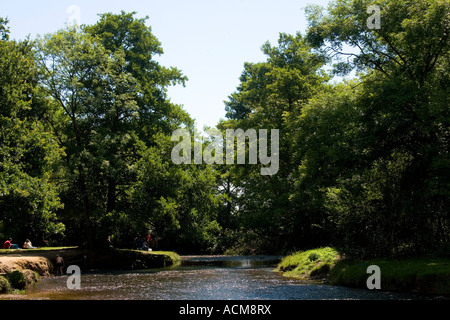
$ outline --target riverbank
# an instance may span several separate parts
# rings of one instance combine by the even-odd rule
[[[336,285],[359,288],[367,288],[367,279],[371,275],[367,273],[367,268],[372,265],[379,266],[381,273],[381,290],[385,291],[422,293],[444,295],[450,295],[450,258],[422,257],[399,259],[375,259],[358,261],[343,259],[337,250],[327,247],[295,253],[282,259],[275,270],[281,272],[286,276],[309,280],[321,280]]]
[[[94,269],[99,270],[126,270],[147,269],[168,267],[179,264],[181,260],[180,256],[173,252],[163,252],[143,251],[123,249],[117,249],[91,250],[75,247],[60,247],[56,248],[50,248],[19,250],[0,250],[0,293],[4,293],[9,292],[13,289],[23,290],[27,286],[38,281],[40,276],[48,276],[54,273],[54,268],[55,260],[57,255],[63,257],[66,267],[70,265],[77,265],[83,270],[90,270]],[[15,278],[20,278],[18,281],[16,285]]]

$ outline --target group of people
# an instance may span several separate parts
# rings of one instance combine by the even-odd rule
[[[152,250],[150,246],[152,243],[153,242],[150,234],[146,234],[148,235],[144,238],[139,235],[135,240],[137,250],[151,251]]]
[[[18,244],[14,244],[12,243],[12,239],[11,237],[5,241],[3,245],[3,249],[20,249],[19,245]],[[34,249],[39,248],[34,246],[33,246],[30,240],[28,239],[27,238],[22,247],[24,249]]]
[[[61,274],[59,275],[63,275],[63,270],[64,264],[65,266],[64,260],[61,256],[57,254],[55,260],[56,264],[55,268],[56,272],[56,275]],[[12,238],[10,237],[5,241],[3,245],[3,249],[20,249],[18,245],[12,243]],[[23,249],[35,249],[39,247],[34,247],[29,239],[26,239],[26,240],[23,245]],[[43,238],[43,243],[46,244],[45,240]]]

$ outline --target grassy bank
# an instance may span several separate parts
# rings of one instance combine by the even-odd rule
[[[299,252],[298,252],[283,258],[276,268],[276,271],[283,272],[284,275],[303,279],[319,279],[326,278],[329,272],[333,267],[339,258],[339,254],[335,249],[328,247]]]
[[[371,265],[377,265],[381,271],[381,289],[387,291],[412,292],[450,295],[450,259],[444,258],[418,257],[398,260],[390,259],[375,259],[357,262],[343,260],[336,263],[329,273],[329,280],[331,284],[342,285],[346,286],[366,288],[366,282],[368,277],[367,268]]]
[[[335,249],[331,248],[320,248],[301,252],[295,253],[282,259],[276,270],[287,276],[305,279],[324,279],[334,285],[338,285],[362,288],[367,288],[366,282],[370,274],[367,273],[367,268],[371,265],[377,265],[381,271],[381,290],[389,291],[410,292],[415,292],[437,294],[450,295],[450,258],[421,257],[417,258],[393,259],[376,259],[361,261],[354,261],[343,259]]]
[[[119,269],[128,270],[145,269],[169,267],[179,264],[181,260],[180,256],[175,252],[163,251],[142,251],[126,249],[114,249],[109,251],[97,253],[95,260],[95,267],[103,269]]]

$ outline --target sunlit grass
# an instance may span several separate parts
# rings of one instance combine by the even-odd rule
[[[282,259],[282,260],[278,265],[276,271],[281,271],[286,276],[301,278],[306,279],[326,277],[328,273],[335,264],[339,258],[339,254],[335,249],[328,247],[324,247],[295,253]]]
[[[67,247],[44,247],[33,249],[0,249],[0,254],[19,254],[27,252],[31,252],[48,251],[55,251],[62,250],[75,249],[79,247],[74,246],[70,247],[66,246]]]

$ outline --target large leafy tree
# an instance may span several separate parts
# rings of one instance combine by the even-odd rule
[[[184,126],[192,129],[193,121],[181,107],[171,103],[167,96],[167,86],[179,83],[183,84],[186,79],[177,69],[162,67],[153,59],[154,55],[163,53],[160,44],[145,24],[145,19],[134,19],[133,14],[122,13],[117,15],[104,14],[96,25],[79,28],[69,28],[47,36],[39,42],[36,58],[40,69],[42,87],[52,99],[53,107],[47,118],[65,151],[65,165],[62,174],[65,184],[62,198],[66,206],[65,216],[75,230],[85,229],[83,240],[93,246],[98,239],[102,244],[106,236],[115,230],[118,234],[118,240],[124,240],[125,233],[135,233],[161,225],[154,211],[159,209],[152,205],[135,205],[134,190],[143,190],[136,186],[143,178],[141,174],[143,158],[163,172],[155,172],[153,176],[164,175],[164,166],[159,166],[159,157],[148,157],[149,153],[165,152],[159,146],[160,140],[166,140],[173,129]],[[126,232],[118,232],[117,222],[126,220],[129,227]],[[154,196],[168,197],[163,190],[159,190]],[[153,197],[153,195],[140,193],[140,197]],[[189,211],[190,206],[186,205],[182,208]]]
[[[161,133],[168,135],[174,130],[183,125],[193,127],[193,121],[187,113],[179,106],[171,103],[167,95],[167,86],[179,84],[184,85],[187,78],[176,68],[167,68],[160,65],[153,57],[163,54],[161,44],[146,24],[148,18],[138,19],[134,17],[135,12],[127,13],[122,11],[119,15],[108,13],[100,15],[100,19],[96,24],[84,27],[85,32],[98,39],[99,43],[108,51],[110,55],[123,54],[124,63],[120,66],[120,71],[131,76],[139,87],[137,94],[134,98],[135,107],[134,111],[133,127],[124,128],[126,132],[134,132],[139,139],[147,146],[155,146],[154,135]],[[117,157],[108,159],[111,172],[108,176],[107,187],[107,213],[116,209],[117,192],[123,182],[123,166],[115,162],[119,161]],[[124,121],[119,114],[114,123],[110,127],[110,134],[122,130],[115,124]],[[114,146],[106,153],[112,155]]]
[[[11,236],[23,240],[27,237],[36,239],[65,231],[63,226],[57,219],[56,212],[61,206],[57,186],[54,182],[53,169],[62,153],[52,134],[40,119],[41,115],[47,111],[48,104],[36,84],[36,71],[31,44],[27,42],[8,41],[7,19],[0,19],[0,98],[0,222],[4,227],[5,236]]]
[[[390,254],[409,253],[441,247],[449,241],[448,203],[448,136],[449,120],[448,99],[449,1],[336,1],[331,3],[327,14],[316,7],[309,7],[310,28],[307,37],[311,44],[340,60],[336,65],[337,71],[357,69],[362,72],[360,82],[346,87],[353,92],[354,99],[347,98],[349,105],[338,109],[325,107],[333,104],[330,98],[324,100],[309,111],[302,121],[313,121],[320,128],[320,123],[330,116],[335,117],[347,130],[335,130],[341,137],[335,147],[325,141],[317,146],[323,146],[328,154],[336,154],[338,159],[345,160],[347,152],[337,153],[337,146],[351,147],[352,152],[361,156],[342,167],[343,173],[336,177],[336,187],[321,190],[328,190],[329,205],[346,246],[356,254]],[[373,4],[380,6],[381,22],[380,30],[367,28],[368,6]],[[349,122],[339,120],[345,111],[349,116]],[[309,140],[319,142],[311,133],[306,136]],[[309,160],[310,166],[315,167],[315,161]],[[354,48],[346,52],[344,45]],[[323,135],[330,132],[323,126]],[[317,117],[319,111],[323,116]]]
[[[121,71],[131,75],[139,85],[139,94],[134,98],[137,106],[133,130],[141,142],[136,164],[133,168],[135,175],[128,189],[120,188],[121,182],[117,177],[124,172],[119,166],[116,174],[111,176],[107,183],[108,194],[107,207],[108,216],[103,220],[113,228],[122,222],[129,226],[127,232],[145,232],[144,229],[154,231],[154,236],[164,240],[165,245],[172,245],[182,250],[205,250],[214,248],[216,241],[215,235],[220,228],[216,221],[218,197],[214,188],[215,175],[209,168],[190,166],[175,166],[168,157],[173,144],[168,142],[173,131],[181,127],[185,127],[192,131],[194,122],[180,106],[171,103],[167,95],[167,86],[179,84],[184,85],[187,79],[180,70],[161,66],[153,57],[163,54],[161,44],[146,24],[147,18],[140,19],[134,18],[135,12],[118,14],[102,14],[98,23],[91,26],[86,26],[85,31],[98,39],[103,46],[112,54],[123,51],[125,62]],[[121,201],[115,206],[115,196],[120,190],[122,194]]]
[[[71,28],[47,36],[38,43],[36,58],[40,71],[40,85],[52,99],[53,107],[47,118],[60,144],[65,150],[65,169],[63,174],[66,184],[63,199],[69,210],[82,213],[88,243],[92,245],[94,241],[93,224],[96,216],[103,211],[103,188],[104,176],[109,174],[110,157],[126,161],[124,155],[133,143],[133,135],[126,132],[137,108],[134,97],[137,93],[137,82],[128,74],[122,72],[122,67],[125,63],[122,52],[110,56],[108,51],[92,37],[76,28]]]

